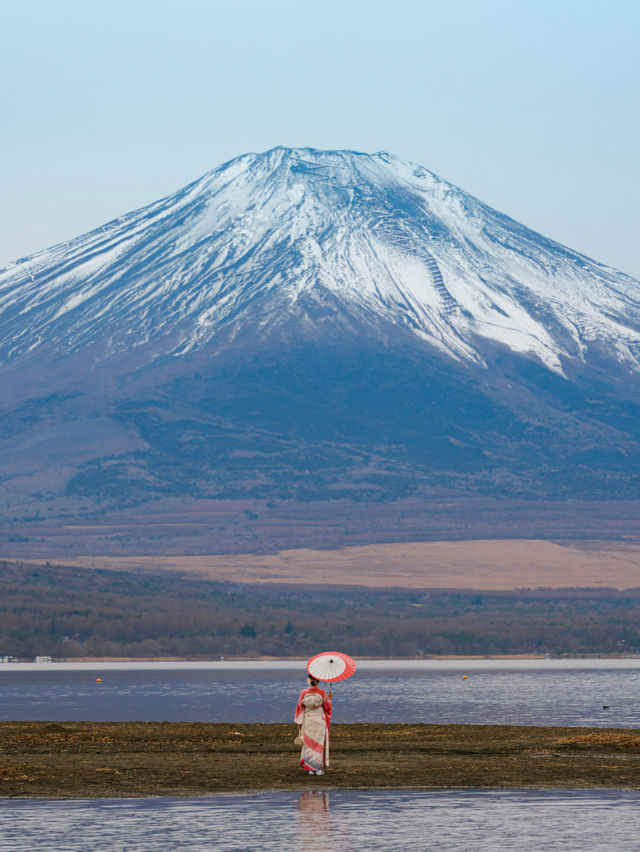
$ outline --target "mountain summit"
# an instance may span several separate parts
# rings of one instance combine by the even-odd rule
[[[262,339],[295,323],[301,334],[321,339],[326,329],[386,335],[391,328],[407,332],[444,355],[462,362],[484,363],[483,342],[534,358],[559,374],[568,360],[584,361],[594,347],[637,370],[640,347],[640,296],[637,282],[534,233],[424,169],[384,153],[369,155],[346,151],[277,148],[260,155],[249,154],[221,166],[168,198],[122,217],[93,232],[16,263],[0,277],[0,336],[3,361],[37,349],[73,351],[96,344],[109,352],[154,344],[154,354],[180,354],[212,344],[249,328]]]
[[[219,499],[390,500],[436,488],[497,495],[618,498],[636,496],[640,461],[640,283],[524,227],[423,168],[383,153],[278,148],[234,159],[172,195],[76,239],[22,259],[0,273],[0,368],[3,380],[0,476],[11,485],[11,512],[86,512],[181,495]]]

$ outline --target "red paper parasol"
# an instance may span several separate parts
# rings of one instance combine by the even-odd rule
[[[356,671],[356,664],[352,658],[346,654],[339,652],[323,652],[316,655],[309,660],[307,666],[307,670],[309,674],[321,681],[331,682],[335,682],[343,680],[351,676]]]

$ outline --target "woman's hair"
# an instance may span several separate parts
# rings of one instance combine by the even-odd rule
[[[312,683],[312,685],[317,686],[319,682],[319,679],[310,674],[309,673],[308,678]]]

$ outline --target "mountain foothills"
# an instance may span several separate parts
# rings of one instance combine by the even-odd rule
[[[412,499],[427,515],[435,494],[450,500],[601,501],[640,500],[640,283],[528,229],[424,169],[386,154],[278,148],[237,158],[168,197],[80,237],[16,262],[0,273],[0,458],[5,526],[30,520],[95,518],[106,513],[154,505],[161,514],[184,502],[220,505],[382,504]]]

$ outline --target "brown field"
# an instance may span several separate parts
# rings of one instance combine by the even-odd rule
[[[121,570],[167,570],[219,580],[243,582],[350,585],[373,587],[437,588],[487,590],[594,587],[623,589],[640,587],[640,544],[615,541],[587,541],[561,542],[521,539],[373,544],[332,550],[298,549],[285,550],[272,554],[241,554],[186,556],[79,556],[58,561],[72,566]]]
[[[157,795],[186,796],[257,790],[303,790],[323,788],[422,787],[480,787],[640,788],[640,737],[637,730],[459,725],[342,724],[332,726],[330,767],[322,778],[310,777],[299,768],[299,748],[292,743],[297,728],[292,724],[236,724],[114,722],[0,722],[0,796],[66,798],[136,797]]]

